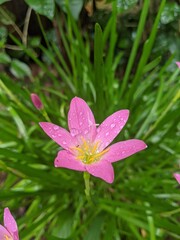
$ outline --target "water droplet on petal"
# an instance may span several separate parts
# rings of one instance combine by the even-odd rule
[[[84,113],[80,112],[80,116],[82,116],[82,114]]]
[[[99,133],[101,129],[99,126],[97,129],[97,133]]]
[[[59,134],[57,135],[60,137],[63,135]]]
[[[122,151],[122,155],[126,154],[125,153],[125,151]]]
[[[115,127],[115,124],[113,123],[110,125],[111,129]]]
[[[71,134],[73,137],[77,135],[79,132],[77,129],[71,129]]]
[[[104,135],[108,136],[109,134],[109,132],[108,132]]]
[[[54,126],[53,128],[54,130],[58,130],[59,128],[59,126]]]
[[[52,135],[54,134],[50,135],[53,137],[51,138],[56,138],[56,135]]]
[[[66,141],[61,142],[65,145],[66,143],[67,145]]]
[[[85,129],[84,134],[87,134],[88,132],[88,130],[86,130]]]
[[[78,123],[80,124],[81,127],[83,123],[82,122]]]

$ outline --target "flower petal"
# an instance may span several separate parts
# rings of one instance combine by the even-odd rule
[[[85,171],[85,169],[84,165],[80,160],[76,160],[74,155],[73,155],[69,152],[65,150],[60,150],[62,151],[59,151],[57,156],[54,162],[54,166],[57,167],[67,168],[70,169],[78,171]]]
[[[3,239],[1,240],[6,239],[8,239],[5,237],[10,237],[8,238],[12,239],[12,237],[5,227],[4,228],[1,224],[0,226],[0,239]]]
[[[103,156],[103,159],[108,161],[112,163],[123,159],[128,157],[146,148],[147,146],[143,141],[136,139],[129,139],[131,140],[122,141],[114,144],[109,147],[109,151]]]
[[[114,180],[114,171],[112,165],[107,161],[98,161],[98,162],[88,165],[86,165],[86,170],[91,174],[96,177],[100,178],[109,183],[112,183]]]
[[[180,184],[180,174],[176,173],[173,174],[173,175],[179,184]]]
[[[76,139],[72,137],[70,133],[65,129],[60,127],[60,126],[47,122],[41,122],[39,123],[41,127],[47,135],[51,138],[58,144],[63,148],[68,150],[69,148],[75,145],[76,145]]]
[[[96,136],[95,141],[100,141],[100,145],[99,150],[101,151],[110,144],[119,133],[126,123],[128,119],[129,114],[129,110],[120,110],[111,115],[103,121],[101,125],[98,127]]]
[[[18,232],[18,228],[16,222],[9,209],[7,208],[5,208],[4,211],[4,225],[5,227],[13,237],[14,240],[18,240],[19,239]]]
[[[93,133],[91,135],[91,137],[93,137],[96,131],[96,126],[94,116],[91,110],[87,104],[83,99],[76,97],[74,97],[71,102],[70,104],[70,108],[68,114],[68,124],[70,131],[73,137],[74,136],[80,134],[83,136],[87,137],[87,133],[89,132]]]
[[[176,62],[176,64],[180,70],[180,62]]]

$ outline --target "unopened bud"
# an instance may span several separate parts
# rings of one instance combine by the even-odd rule
[[[38,95],[34,93],[31,94],[31,99],[33,104],[36,108],[37,109],[39,110],[43,108],[43,105]]]

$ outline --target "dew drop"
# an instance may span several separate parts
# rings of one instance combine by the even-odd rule
[[[60,137],[63,135],[59,134],[57,135]]]
[[[115,127],[115,124],[113,123],[110,125],[111,129]]]
[[[80,116],[82,116],[82,114],[84,113],[80,112]]]
[[[72,129],[71,132],[71,134],[73,137],[77,135],[79,132],[77,129]]]
[[[52,134],[52,138],[56,138],[56,136]]]
[[[97,129],[97,133],[99,133],[101,129],[99,126]]]
[[[87,134],[88,132],[88,130],[86,130],[85,129],[84,134]]]
[[[58,126],[54,126],[53,128],[54,130],[58,130],[60,128]]]
[[[109,132],[108,132],[104,135],[108,136],[109,134]]]
[[[61,142],[65,145],[66,143],[67,145],[66,141]]]
[[[81,127],[83,123],[82,122],[78,123],[80,124]]]
[[[126,154],[125,153],[125,151],[122,151],[122,155]]]

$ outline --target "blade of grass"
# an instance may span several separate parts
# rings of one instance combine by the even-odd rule
[[[122,97],[127,86],[129,77],[130,75],[136,55],[140,41],[142,34],[143,33],[149,8],[150,2],[149,0],[145,0],[144,3],[140,18],[139,22],[136,36],[131,52],[126,69],[125,74],[122,80],[122,83],[119,95],[119,98],[123,98]]]

